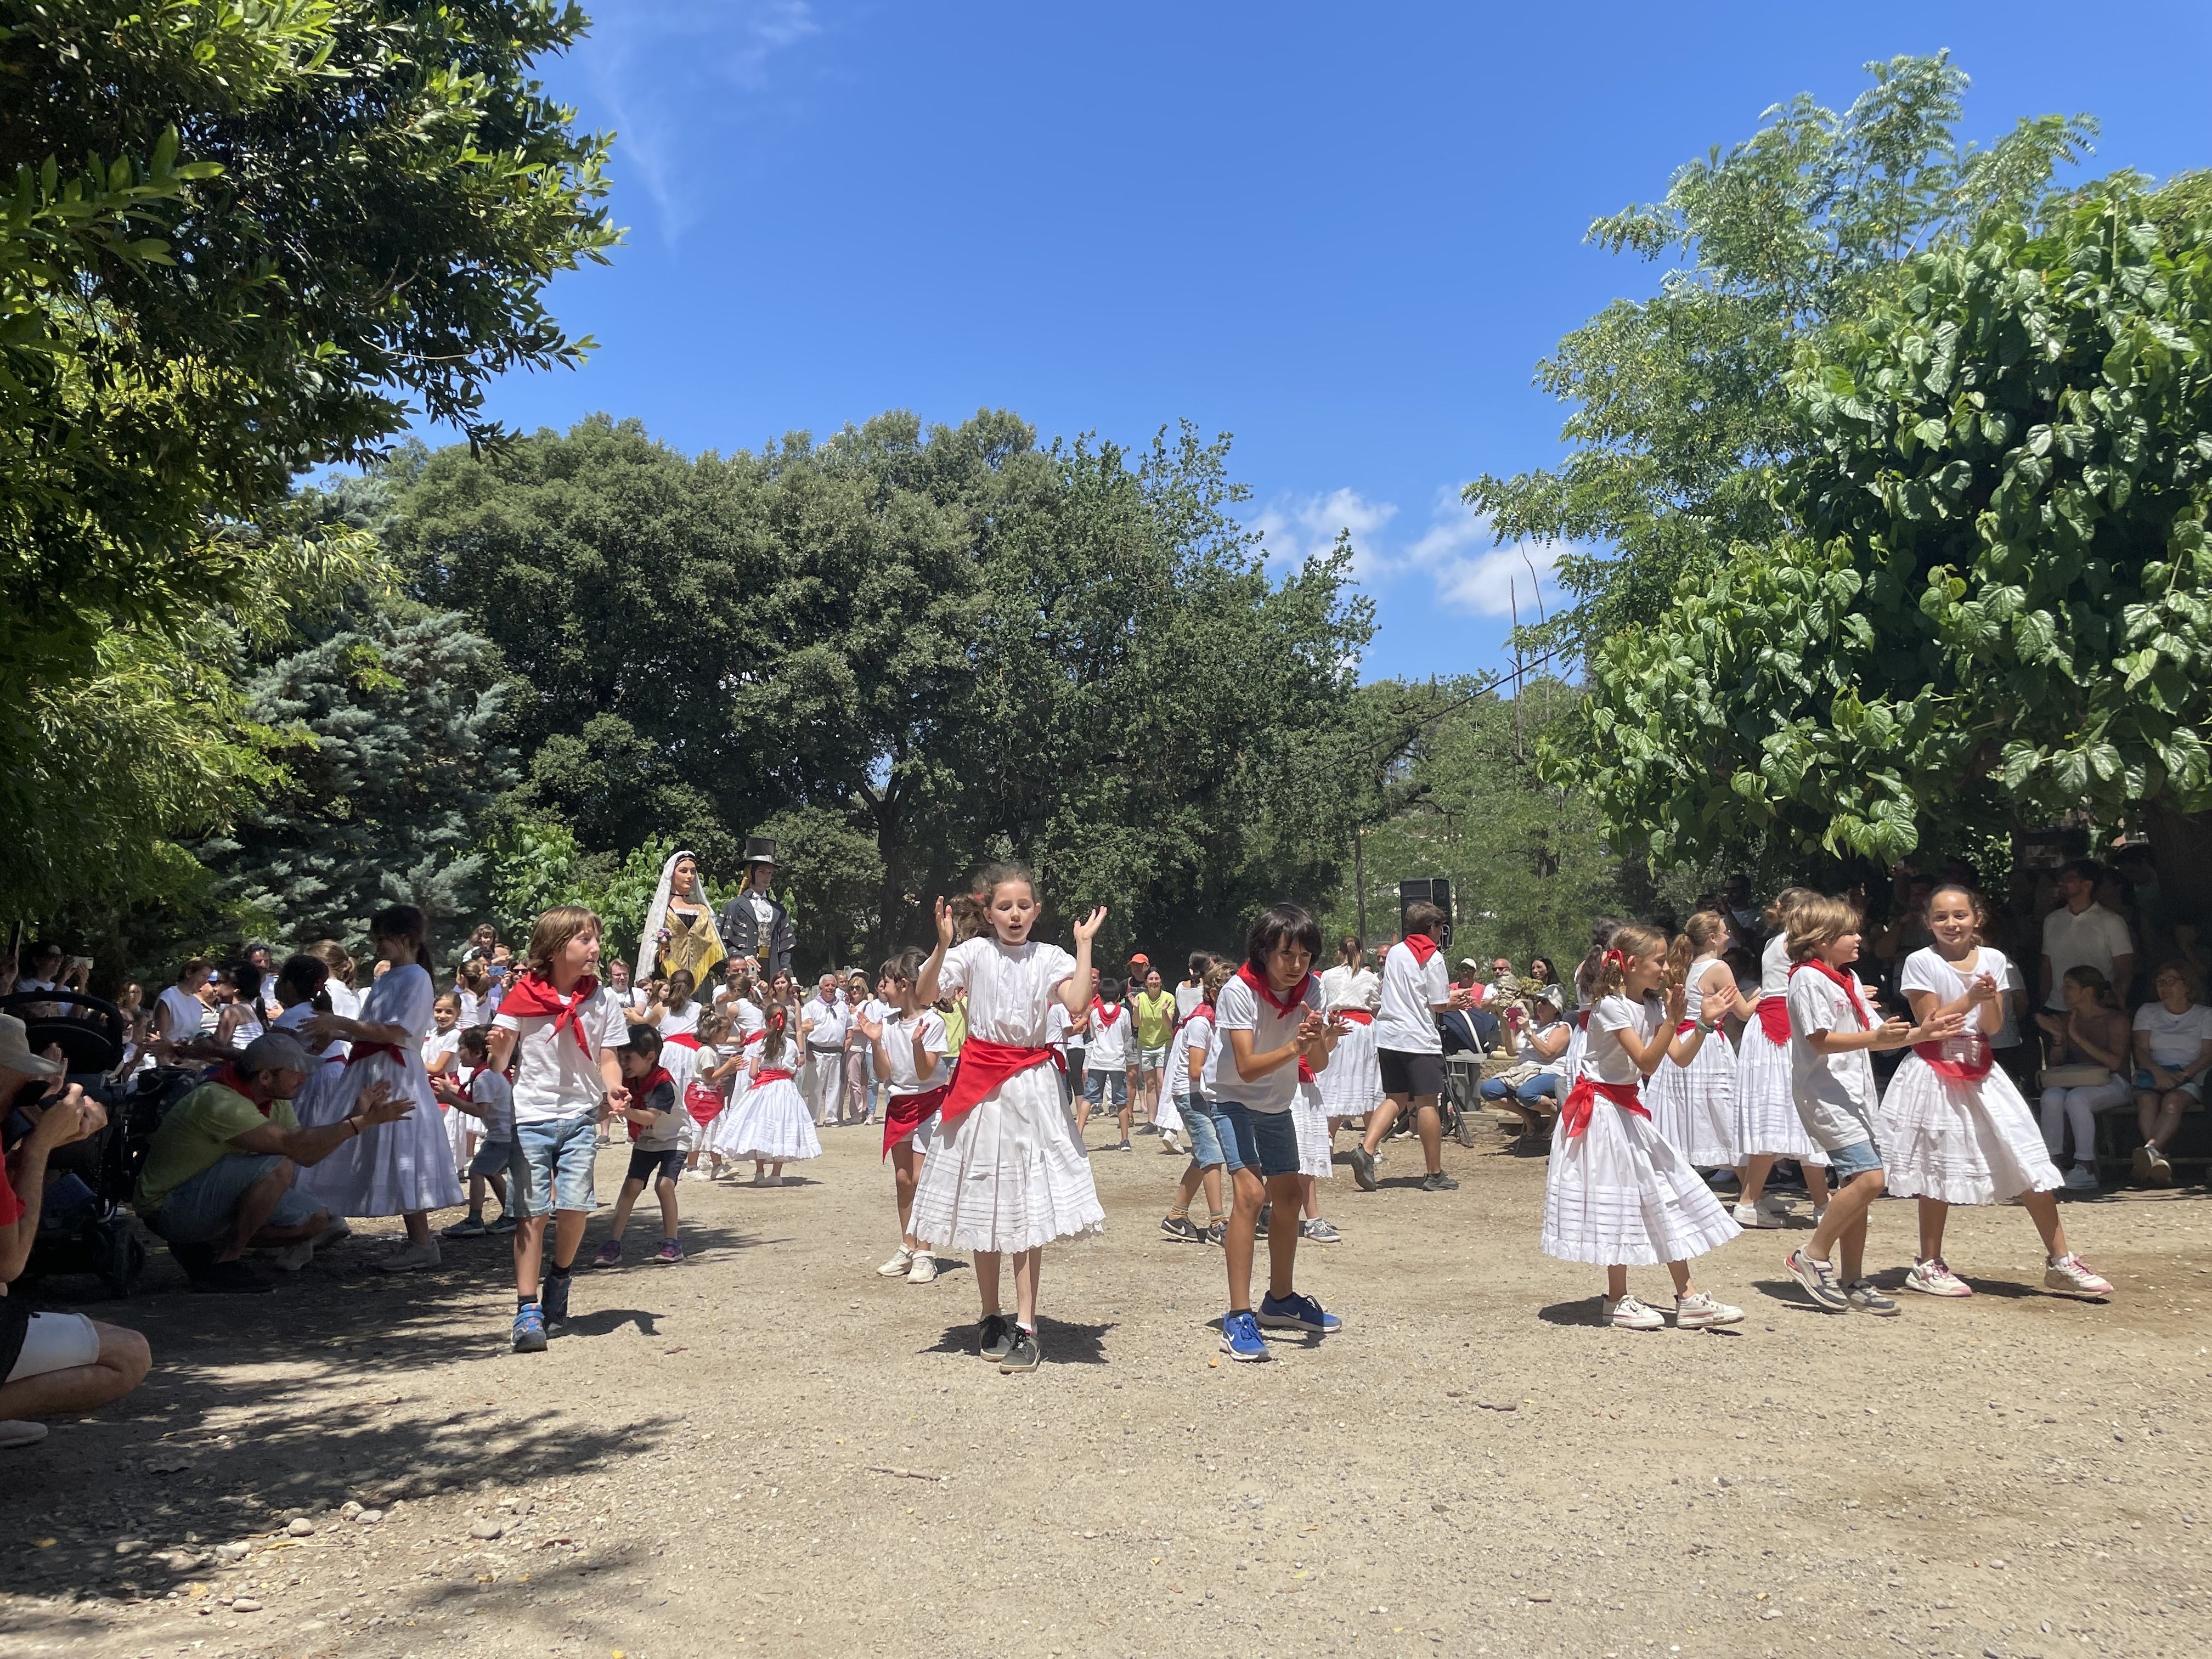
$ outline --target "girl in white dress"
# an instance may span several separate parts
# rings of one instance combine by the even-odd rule
[[[808,1109],[793,1080],[787,1012],[779,1007],[769,1012],[762,1042],[748,1049],[744,1073],[749,1084],[743,1096],[718,1118],[706,1138],[709,1151],[731,1158],[751,1158],[755,1164],[754,1185],[781,1186],[784,1163],[819,1158],[822,1150]]]
[[[1649,1101],[1656,1128],[1698,1170],[1734,1169],[1738,1160],[1734,1150],[1735,1053],[1717,1029],[1686,1066],[1665,1059],[1651,1079]],[[1723,984],[1733,992],[1734,976],[1720,958],[1730,942],[1726,920],[1716,910],[1692,914],[1668,952],[1669,978],[1686,988],[1685,1019],[1699,1020],[1707,995]]]
[[[1318,1206],[1318,1181],[1333,1178],[1333,1138],[1330,1116],[1319,1079],[1327,1076],[1327,1070],[1317,1076],[1302,1061],[1291,1111],[1300,1158],[1299,1175],[1304,1218],[1300,1223],[1300,1239],[1309,1242],[1331,1243],[1341,1242],[1341,1233],[1322,1217]],[[1328,1070],[1334,1070],[1334,1055]]]
[[[915,994],[922,962],[920,951],[909,950],[881,966],[877,998],[854,1014],[857,1030],[872,1048],[875,1074],[887,1085],[883,1156],[893,1164],[896,1201],[902,1237],[901,1246],[878,1272],[916,1285],[933,1283],[938,1273],[933,1252],[912,1231],[911,1215],[919,1172],[935,1136],[935,1114],[943,1103],[951,1077],[945,1062],[949,1039],[943,1015],[921,1004]],[[880,1021],[869,1011],[880,1003],[888,1012]]]
[[[1320,1095],[1325,1107],[1330,1139],[1348,1118],[1363,1117],[1381,1104],[1383,1096],[1372,1024],[1380,999],[1380,979],[1366,964],[1364,945],[1356,936],[1347,935],[1340,941],[1338,963],[1321,975],[1321,988],[1326,1017],[1344,1023],[1344,1033],[1319,1080]]]
[[[1765,1185],[1778,1158],[1795,1158],[1803,1172],[1817,1226],[1828,1200],[1827,1158],[1806,1130],[1796,1103],[1786,999],[1790,969],[1787,942],[1790,916],[1802,903],[1820,896],[1808,888],[1785,889],[1764,915],[1772,935],[1762,951],[1759,995],[1744,1030],[1737,1060],[1734,1095],[1735,1147],[1741,1184],[1732,1219],[1742,1229],[1780,1229],[1786,1210],[1781,1200],[1765,1197]]]
[[[429,1085],[420,1047],[434,1026],[434,994],[423,912],[412,905],[394,905],[372,917],[369,933],[379,958],[389,969],[375,978],[356,1019],[335,1013],[318,1015],[309,1027],[316,1039],[344,1041],[352,1046],[343,1067],[319,1066],[295,1105],[302,1127],[338,1121],[350,1112],[363,1087],[379,1081],[414,1104],[409,1115],[357,1135],[319,1163],[299,1170],[295,1188],[340,1217],[404,1216],[408,1244],[375,1263],[382,1272],[406,1272],[440,1265],[440,1246],[428,1224],[428,1212],[465,1201],[443,1114]]]
[[[1029,937],[1041,909],[1028,871],[1003,864],[987,870],[977,884],[992,933],[954,945],[954,914],[940,896],[936,906],[939,945],[922,969],[917,998],[927,1005],[963,989],[968,993],[967,1032],[955,1077],[940,1113],[941,1133],[918,1182],[911,1224],[915,1236],[934,1245],[973,1250],[982,1316],[979,1329],[981,1354],[1008,1372],[1033,1370],[1040,1362],[1036,1309],[1043,1245],[1054,1239],[1102,1231],[1103,1218],[1090,1168],[1048,1046],[1047,1008],[1057,1000],[1077,1022],[1089,1011],[1092,940],[1107,912],[1101,907],[1074,925],[1075,955]],[[1000,1311],[1000,1256],[1012,1252],[1017,1309],[1012,1322]]]
[[[2045,1287],[2068,1296],[2107,1297],[2113,1288],[2069,1250],[2054,1194],[2063,1183],[2031,1110],[2008,1075],[1992,1062],[1989,1036],[2002,1025],[2008,964],[2002,954],[1978,943],[1984,920],[1978,896],[1961,885],[1945,883],[1929,899],[1925,920],[1936,943],[1908,956],[1899,982],[1920,1026],[1954,1013],[1966,1017],[1966,1029],[1954,1038],[1917,1045],[1906,1054],[1881,1097],[1875,1124],[1890,1196],[1918,1198],[1920,1251],[1905,1280],[1906,1288],[1938,1297],[1960,1297],[1974,1293],[1944,1262],[1942,1245],[1948,1210],[1954,1204],[1990,1205],[2017,1198],[2036,1224],[2046,1250]]]
[[[1580,1070],[1559,1118],[1548,1170],[1540,1243],[1544,1252],[1563,1260],[1604,1265],[1608,1275],[1601,1315],[1616,1328],[1659,1329],[1665,1318],[1628,1292],[1627,1267],[1666,1262],[1674,1280],[1677,1328],[1699,1329],[1741,1322],[1743,1313],[1693,1288],[1687,1261],[1738,1235],[1738,1229],[1685,1158],[1655,1131],[1638,1087],[1667,1057],[1687,1065],[1734,997],[1732,988],[1722,992],[1686,1035],[1673,1029],[1685,1018],[1686,997],[1679,983],[1662,1003],[1657,993],[1665,974],[1668,939],[1659,930],[1632,924],[1618,930],[1601,958]]]

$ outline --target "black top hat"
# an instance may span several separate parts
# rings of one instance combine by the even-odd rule
[[[759,863],[774,866],[776,861],[775,842],[769,838],[748,836],[744,862],[748,865]]]

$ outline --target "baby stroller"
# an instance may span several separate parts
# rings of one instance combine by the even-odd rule
[[[145,1246],[128,1207],[147,1143],[164,1109],[197,1081],[196,1073],[155,1071],[115,1085],[107,1079],[125,1053],[124,1019],[113,1004],[82,993],[54,988],[0,998],[0,1009],[25,1020],[28,1045],[34,1054],[58,1047],[70,1081],[106,1106],[110,1121],[98,1134],[59,1150],[51,1160],[40,1229],[22,1277],[27,1280],[58,1274],[90,1274],[100,1279],[111,1296],[125,1297],[135,1291],[147,1259]],[[27,1115],[14,1114],[5,1127],[6,1144],[12,1148],[31,1126]]]

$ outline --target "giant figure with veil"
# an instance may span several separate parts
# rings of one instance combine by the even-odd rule
[[[680,849],[666,861],[646,921],[634,967],[632,984],[643,987],[657,974],[665,978],[681,969],[690,972],[695,987],[707,988],[727,954],[693,852]]]

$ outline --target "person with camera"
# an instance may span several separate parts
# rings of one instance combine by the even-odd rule
[[[76,1084],[61,1087],[62,1060],[30,1053],[24,1023],[10,1015],[0,1015],[0,1087],[9,1091],[7,1158],[0,1163],[0,1450],[33,1444],[46,1437],[45,1425],[21,1419],[87,1412],[131,1391],[143,1382],[150,1365],[150,1349],[143,1334],[78,1315],[30,1311],[27,1301],[8,1288],[26,1267],[39,1229],[50,1157],[56,1150],[96,1135],[106,1123],[106,1111]]]

